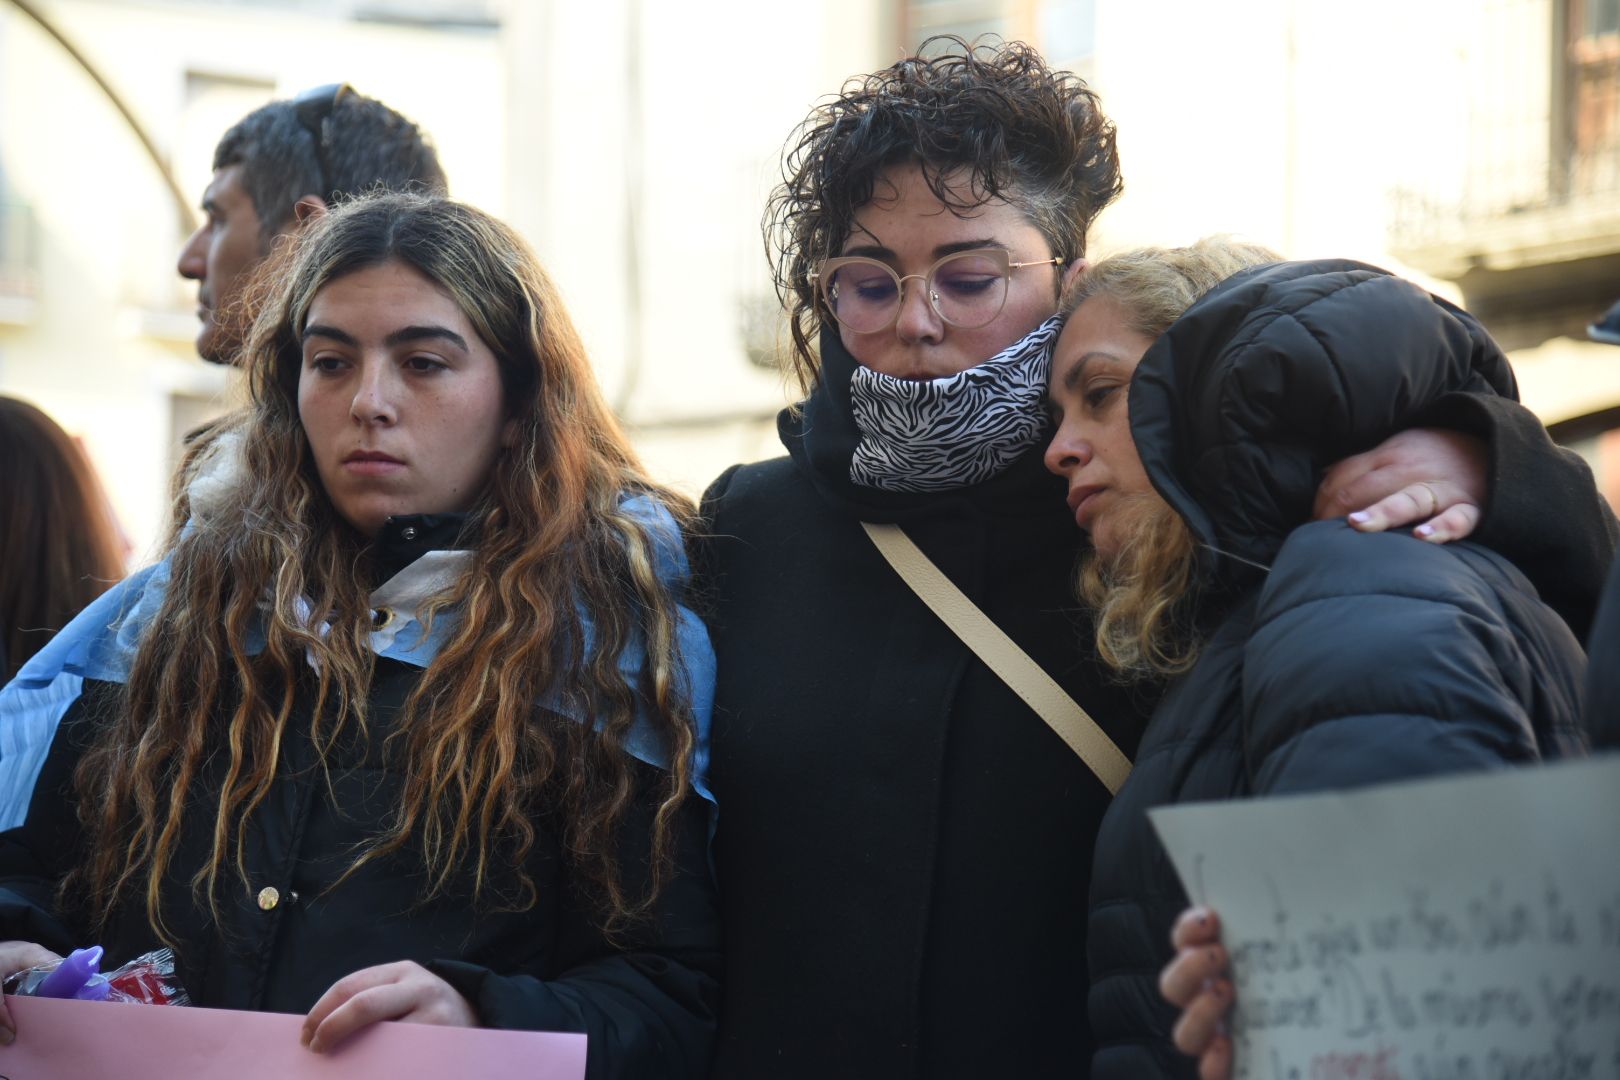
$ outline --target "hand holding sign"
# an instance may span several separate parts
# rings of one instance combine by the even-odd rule
[[[1476,1080],[1496,1076],[1620,1077],[1620,756],[1603,759],[1320,795],[1164,808],[1150,814],[1192,898],[1220,909],[1236,994],[1231,1026],[1237,1080],[1347,1080],[1352,1077]]]
[[[1172,1033],[1174,1044],[1182,1052],[1199,1059],[1199,1080],[1226,1080],[1230,1076],[1232,1048],[1226,1029],[1227,1015],[1233,1003],[1234,991],[1229,977],[1227,953],[1221,943],[1219,917],[1208,908],[1196,907],[1183,912],[1172,931],[1172,943],[1178,954],[1161,974],[1160,989],[1166,999],[1184,1010]]]
[[[62,959],[57,954],[35,943],[20,941],[0,942],[0,981],[19,971]],[[15,1040],[16,1026],[6,1006],[6,998],[0,998],[0,1045],[9,1045]]]
[[[407,961],[364,968],[338,981],[314,1005],[301,1028],[301,1040],[311,1051],[322,1052],[332,1049],[365,1026],[385,1020],[464,1027],[479,1027],[478,1017],[466,999],[448,983],[414,962]]]

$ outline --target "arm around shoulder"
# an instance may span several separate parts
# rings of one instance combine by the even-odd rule
[[[1548,605],[1557,611],[1578,637],[1584,639],[1593,618],[1596,601],[1620,538],[1620,525],[1597,487],[1590,469],[1579,455],[1554,443],[1539,419],[1524,406],[1507,398],[1485,394],[1455,393],[1442,397],[1422,418],[1423,424],[1454,429],[1478,437],[1487,444],[1489,497],[1474,539],[1507,557],[1530,579]]]

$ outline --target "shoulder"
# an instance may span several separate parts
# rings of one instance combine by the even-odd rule
[[[1341,521],[1319,521],[1295,529],[1281,546],[1262,591],[1258,614],[1261,621],[1298,606],[1332,600],[1350,601],[1380,596],[1399,597],[1416,602],[1444,603],[1478,613],[1499,610],[1504,592],[1536,597],[1534,587],[1509,561],[1489,550],[1470,543],[1436,545],[1400,532],[1360,533]]]
[[[1418,670],[1440,653],[1453,658],[1472,648],[1504,665],[1520,666],[1527,651],[1550,660],[1578,652],[1558,617],[1541,600],[1524,575],[1502,556],[1471,543],[1435,545],[1401,532],[1360,533],[1337,521],[1313,522],[1292,532],[1280,549],[1258,599],[1247,661],[1287,673],[1309,663],[1315,679],[1321,664],[1346,672],[1378,673],[1385,686]]]
[[[1258,600],[1252,634],[1245,649],[1244,696],[1249,705],[1293,727],[1309,712],[1341,714],[1353,711],[1451,716],[1486,713],[1503,696],[1525,700],[1578,678],[1580,651],[1561,621],[1538,597],[1523,575],[1499,555],[1470,544],[1434,545],[1400,533],[1362,534],[1338,522],[1314,522],[1293,532],[1281,549]]]
[[[117,684],[126,681],[140,639],[161,608],[169,581],[169,562],[165,560],[129,575],[92,602],[47,643],[18,673],[15,680],[22,685],[45,685],[64,673]]]
[[[646,493],[626,494],[619,504],[620,513],[640,528],[649,543],[655,572],[659,578],[676,585],[683,584],[690,578],[691,572],[685,545],[685,538],[679,523],[666,504],[656,496]]]
[[[800,486],[801,481],[796,467],[790,458],[782,456],[763,461],[734,465],[723,472],[705,491],[702,502],[704,515],[711,516],[718,512],[762,499],[778,499]]]
[[[826,516],[826,505],[790,458],[784,456],[764,461],[733,466],[718,477],[705,493],[700,512],[706,543],[773,541],[798,534]]]
[[[1243,650],[1244,751],[1258,764],[1255,786],[1261,792],[1306,791],[1415,777],[1578,752],[1577,704],[1583,658],[1567,629],[1512,566],[1494,554],[1472,545],[1435,546],[1403,534],[1359,534],[1336,521],[1308,525],[1291,534],[1260,593],[1253,630]]]

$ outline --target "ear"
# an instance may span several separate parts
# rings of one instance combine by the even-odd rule
[[[1080,258],[1075,260],[1068,266],[1063,275],[1061,291],[1066,293],[1091,264],[1086,258]]]
[[[293,209],[295,220],[300,227],[326,214],[328,210],[326,202],[318,195],[310,194],[302,197],[295,204]]]

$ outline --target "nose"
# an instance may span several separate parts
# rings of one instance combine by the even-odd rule
[[[900,310],[895,326],[900,339],[908,344],[923,343],[938,343],[942,338],[945,325],[927,297],[928,283],[921,275],[909,275],[901,279]],[[908,291],[907,284],[916,281],[917,287]]]
[[[1088,463],[1092,455],[1092,447],[1069,422],[1060,425],[1044,456],[1044,464],[1049,471],[1061,477],[1069,477],[1071,473]]]
[[[206,224],[197,228],[186,241],[180,252],[177,268],[178,272],[184,279],[202,281],[206,275],[206,235],[208,227]]]
[[[351,416],[357,424],[393,424],[398,418],[395,388],[388,365],[383,363],[362,362],[359,367],[357,382],[351,404]]]

